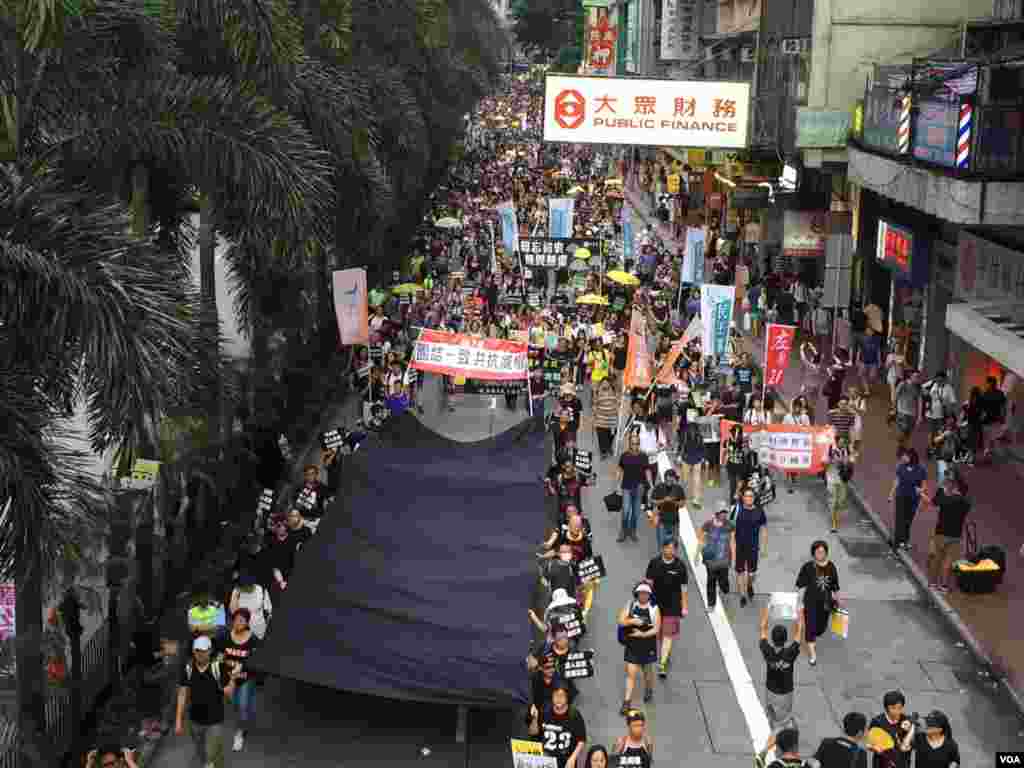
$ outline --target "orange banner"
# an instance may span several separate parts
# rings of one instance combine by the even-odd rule
[[[823,471],[827,462],[829,449],[834,443],[834,432],[831,426],[803,426],[779,424],[760,426],[744,424],[744,433],[750,441],[751,447],[757,450],[761,465],[788,473],[817,475]],[[725,462],[725,446],[729,435],[736,422],[723,420],[719,423],[723,449],[722,464]]]
[[[650,386],[653,378],[653,367],[651,355],[647,343],[645,322],[643,316],[639,310],[634,309],[632,312],[627,351],[627,364],[624,373],[624,385],[627,389],[638,388],[646,388]]]
[[[702,327],[699,316],[695,316],[688,325],[682,337],[674,343],[659,370],[656,379],[659,384],[675,385],[681,382],[675,374],[674,367],[678,359],[690,342],[701,335]]]

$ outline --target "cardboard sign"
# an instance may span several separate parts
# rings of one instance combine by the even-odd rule
[[[343,431],[339,428],[334,428],[321,433],[320,438],[321,445],[324,450],[334,450],[340,447],[344,442],[344,436]]]
[[[577,638],[582,636],[586,630],[581,611],[577,608],[570,613],[552,613],[551,620],[555,632],[562,631],[566,632],[569,639]]]
[[[591,474],[593,467],[593,455],[591,451],[585,451],[578,448],[574,450],[574,463],[577,470],[585,474]]]
[[[566,657],[563,672],[564,677],[569,680],[590,678],[595,676],[594,656],[595,654],[593,650],[585,650],[569,653]]]
[[[597,556],[580,561],[577,568],[577,577],[580,585],[598,581],[606,577],[607,573],[605,565],[602,556],[596,555]]]
[[[313,509],[317,500],[317,493],[308,487],[304,487],[298,496],[294,505],[294,506],[302,511],[309,511]]]

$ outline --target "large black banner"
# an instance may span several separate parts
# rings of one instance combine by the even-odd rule
[[[597,239],[592,239],[532,237],[524,237],[519,240],[520,250],[524,265],[531,268],[565,268],[573,258],[577,248],[587,248],[595,256],[600,255],[601,241]]]

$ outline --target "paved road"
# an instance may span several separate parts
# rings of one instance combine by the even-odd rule
[[[807,480],[793,495],[783,493],[769,511],[768,551],[758,583],[758,592],[788,591],[813,539],[829,538],[851,612],[851,637],[845,641],[822,639],[817,668],[798,663],[797,715],[807,748],[813,749],[821,737],[836,735],[840,718],[851,709],[877,714],[883,692],[898,687],[906,693],[911,710],[943,709],[949,716],[966,766],[990,765],[995,749],[1024,749],[1024,730],[1009,707],[979,678],[966,650],[959,648],[939,617],[926,606],[899,565],[885,558],[883,547],[870,528],[852,521],[837,536],[821,535],[828,529],[821,484]],[[455,712],[449,708],[387,702],[281,681],[268,681],[246,751],[229,757],[229,765],[336,766],[367,768],[384,764],[482,768],[509,764],[506,735],[518,726],[507,714],[470,713],[468,746],[454,744]],[[711,623],[691,578],[690,607],[668,681],[658,681],[653,702],[646,709],[659,754],[677,765],[748,768],[752,743]],[[580,707],[594,743],[610,744],[625,728],[618,714],[623,688],[622,651],[615,639],[615,615],[655,551],[653,531],[642,529],[640,543],[615,544],[619,521],[602,509],[600,500],[610,489],[611,462],[603,463],[597,488],[588,490],[584,507],[594,526],[595,550],[604,556],[610,574],[597,593],[587,644],[596,649],[598,677],[581,685]],[[436,395],[423,399],[428,409],[423,421],[457,439],[476,440],[496,432],[524,417],[505,410],[500,398],[492,414],[489,398],[465,398],[452,416],[438,406]],[[764,678],[756,645],[757,606],[742,608],[729,600],[728,614],[745,663],[756,683]],[[189,740],[171,737],[158,755],[153,768],[189,767]],[[586,420],[580,432],[585,447],[595,447]],[[704,500],[710,510],[722,491],[716,490]]]

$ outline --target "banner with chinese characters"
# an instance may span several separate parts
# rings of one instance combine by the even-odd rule
[[[616,43],[619,32],[611,22],[608,6],[595,5],[593,0],[584,0],[587,43],[584,50],[586,58],[585,65],[587,72],[593,75],[609,76],[615,74],[616,60]]]
[[[716,358],[720,363],[724,361],[728,348],[735,294],[735,286],[726,286],[705,284],[701,286],[702,347],[705,355],[710,355]]]
[[[752,449],[757,451],[761,465],[773,469],[791,473],[817,475],[823,471],[827,462],[829,448],[834,444],[834,433],[831,426],[803,426],[774,424],[770,425],[743,425],[744,434],[749,440]],[[720,424],[721,434],[726,436],[737,423],[723,419]]]
[[[524,266],[528,268],[554,268],[561,269],[566,268],[579,248],[585,248],[595,254],[600,252],[601,241],[575,238],[539,237],[524,237],[519,240],[520,254],[523,259]]]
[[[675,384],[678,380],[675,371],[675,365],[678,359],[685,350],[686,346],[693,340],[701,336],[703,330],[700,315],[693,317],[684,332],[683,336],[673,343],[657,375],[657,383],[668,384]]]
[[[767,327],[764,363],[764,379],[765,387],[777,388],[781,386],[794,344],[796,327],[787,325],[769,323]]]
[[[423,330],[416,342],[411,367],[417,370],[443,375],[484,380],[507,381],[521,380],[527,378],[527,343],[494,339],[484,339],[434,330]]]

